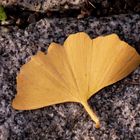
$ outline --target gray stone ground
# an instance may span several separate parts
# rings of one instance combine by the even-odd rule
[[[41,11],[43,12],[48,10],[53,11],[63,10],[70,9],[80,9],[86,1],[87,0],[0,0],[0,4],[4,5],[5,6],[16,5],[21,6],[30,10],[35,11]]]
[[[81,20],[72,18],[52,19],[43,19],[36,23],[31,25],[25,30],[20,30],[14,27],[7,31],[0,26],[0,140],[72,140],[140,140],[140,68],[137,68],[133,73],[123,80],[100,91],[89,100],[90,105],[100,118],[101,122],[101,129],[96,129],[92,120],[80,104],[74,103],[67,103],[43,108],[31,111],[17,111],[11,108],[11,102],[16,93],[16,75],[22,65],[29,60],[31,55],[36,53],[39,50],[46,51],[49,44],[53,41],[62,43],[70,33],[73,33],[81,31],[86,31],[92,38],[99,35],[103,35],[115,32],[124,40],[133,45],[138,50],[140,46],[140,15],[120,15],[111,17],[98,19],[91,17]]]

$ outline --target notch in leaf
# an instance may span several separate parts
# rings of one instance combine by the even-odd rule
[[[120,80],[125,77],[133,71],[140,63],[140,56],[133,47],[132,47],[125,42],[120,40],[116,34],[106,35],[108,36],[102,36],[92,39],[85,33],[81,32],[82,33],[71,34],[66,40],[62,46],[53,42],[49,47],[47,55],[39,51],[34,57],[33,55],[29,62],[22,66],[21,70],[17,77],[17,94],[12,104],[15,109],[22,110],[30,110],[65,102],[77,102],[82,104],[93,120],[96,124],[97,129],[100,125],[99,120],[95,113],[92,111],[87,102],[88,99],[98,91],[103,88]]]

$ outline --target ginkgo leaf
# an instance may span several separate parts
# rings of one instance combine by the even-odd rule
[[[95,113],[91,109],[88,104],[87,101],[91,96],[101,89],[120,80],[125,77],[133,71],[140,63],[140,56],[135,49],[125,42],[120,40],[116,34],[106,35],[108,36],[102,36],[92,39],[85,33],[81,32],[82,33],[71,34],[66,40],[62,46],[58,44],[53,43],[49,46],[48,53],[39,52],[34,56],[32,56],[30,61],[24,65],[22,67],[17,77],[17,94],[12,104],[15,109],[22,110],[27,110],[40,108],[46,106],[52,105],[65,102],[77,102],[82,104],[91,117],[95,121],[97,129],[100,125],[99,120]]]

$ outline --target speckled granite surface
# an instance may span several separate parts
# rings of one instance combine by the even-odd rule
[[[120,15],[115,17],[97,19],[92,17],[82,20],[78,20],[73,18],[53,19],[43,19],[37,23],[31,25],[24,31],[18,29],[14,27],[10,32],[5,33],[1,27],[0,30],[0,99],[0,139],[3,140],[9,139],[10,140],[139,140],[140,138],[140,68],[134,71],[133,73],[123,80],[102,90],[89,100],[90,105],[100,118],[101,122],[101,129],[95,129],[93,122],[81,105],[76,103],[68,103],[47,107],[32,111],[16,111],[11,108],[11,101],[16,93],[16,75],[19,70],[20,66],[30,59],[31,54],[36,54],[37,50],[47,51],[47,47],[51,41],[62,43],[70,33],[74,33],[80,31],[86,31],[92,38],[103,34],[116,33],[123,39],[131,44],[139,50],[140,44],[140,15]]]

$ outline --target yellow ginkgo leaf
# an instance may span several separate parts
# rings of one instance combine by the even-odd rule
[[[135,49],[119,39],[119,37],[115,34],[108,35],[103,37],[99,37],[92,39],[85,33],[77,33],[69,36],[62,46],[53,42],[49,47],[47,55],[39,51],[35,56],[33,56],[29,62],[23,65],[17,78],[17,94],[12,104],[15,109],[24,110],[36,109],[42,107],[65,102],[77,102],[82,104],[91,117],[95,121],[97,129],[100,125],[99,120],[95,113],[91,109],[88,104],[87,101],[91,96],[101,89],[120,80],[126,76],[134,70],[140,63],[140,56]]]

